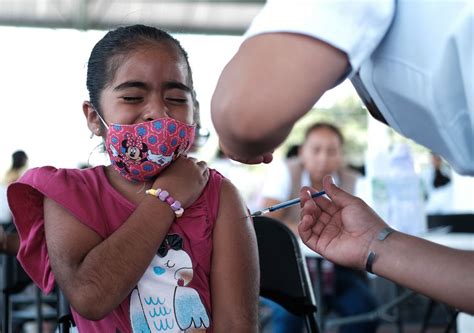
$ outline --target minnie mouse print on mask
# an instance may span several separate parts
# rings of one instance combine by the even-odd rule
[[[177,158],[189,150],[194,140],[196,126],[187,124],[172,118],[161,118],[137,124],[126,125],[116,124],[107,125],[104,120],[100,117],[103,123],[108,129],[106,140],[106,148],[113,166],[117,172],[127,179],[133,182],[144,182],[153,179]]]

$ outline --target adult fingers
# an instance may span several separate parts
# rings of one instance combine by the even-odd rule
[[[310,238],[314,228],[318,226],[318,221],[321,215],[321,211],[319,207],[315,203],[313,200],[306,199],[301,211],[300,216],[300,222],[298,226],[298,231],[304,233],[304,239]]]
[[[311,187],[305,186],[300,189],[300,207],[303,207],[307,201],[311,199],[311,192],[314,191]]]
[[[314,236],[318,237],[320,235],[315,235],[312,230],[314,225],[315,225],[315,221],[311,215],[304,215],[298,225],[298,230],[300,237],[305,244]]]
[[[320,208],[323,212],[330,215],[331,216],[335,214],[339,209],[332,200],[325,196],[321,196],[314,199],[313,200]]]
[[[323,179],[323,187],[329,197],[336,205],[340,207],[344,207],[348,205],[354,201],[355,197],[335,185],[331,176],[325,176]]]

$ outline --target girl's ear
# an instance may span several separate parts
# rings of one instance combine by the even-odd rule
[[[88,101],[84,101],[82,106],[84,115],[85,115],[87,121],[88,127],[94,136],[95,135],[100,136],[101,134],[101,125],[100,120],[95,109],[92,104]]]

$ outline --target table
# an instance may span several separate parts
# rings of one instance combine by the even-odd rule
[[[323,333],[325,328],[343,325],[343,324],[359,322],[376,319],[393,320],[393,317],[388,314],[389,310],[400,305],[402,302],[417,294],[413,291],[406,289],[389,302],[381,305],[375,310],[370,312],[354,316],[333,319],[326,321],[323,316],[322,311],[318,311],[318,322]],[[467,250],[474,250],[474,234],[470,233],[444,233],[436,231],[434,232],[428,232],[420,236],[421,238],[446,246],[458,249]],[[321,263],[324,258],[309,248],[300,240],[300,246],[302,253],[305,257],[317,259],[317,272],[318,278],[316,282],[315,295],[318,307],[322,307],[323,300],[321,291],[322,289],[322,274]],[[461,314],[458,318],[458,324],[461,319],[463,326],[466,326],[466,316]],[[474,317],[469,316],[472,322],[467,324],[470,327],[474,327]]]

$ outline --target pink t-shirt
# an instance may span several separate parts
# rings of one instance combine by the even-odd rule
[[[212,233],[218,211],[220,190],[222,175],[211,169],[209,181],[199,199],[184,211],[184,215],[173,223],[157,254],[132,293],[112,312],[100,321],[90,321],[83,318],[72,309],[73,316],[80,332],[146,332],[146,326],[152,331],[178,332],[193,324],[212,333],[211,318],[210,275],[212,248]],[[51,292],[55,284],[54,274],[51,269],[45,240],[43,202],[45,196],[54,200],[66,209],[82,223],[88,226],[104,239],[108,237],[124,223],[136,207],[112,187],[106,177],[103,166],[83,170],[46,167],[31,169],[18,181],[8,188],[8,198],[21,241],[18,258],[27,273],[44,292]],[[192,280],[183,286],[183,280],[177,277],[180,270],[192,271]]]

